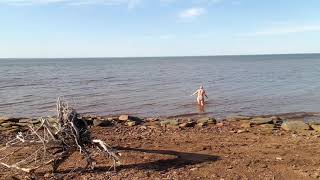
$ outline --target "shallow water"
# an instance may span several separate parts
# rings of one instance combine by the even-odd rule
[[[99,58],[77,59],[0,59],[0,115],[17,116],[39,116],[54,115],[56,100],[58,96],[65,96],[74,107],[81,113],[90,113],[102,115],[128,113],[143,116],[161,116],[198,113],[198,109],[195,103],[195,97],[189,96],[203,83],[209,97],[205,112],[219,117],[231,114],[242,114],[247,115],[268,114],[303,111],[309,111],[318,112],[320,108],[320,54],[311,55],[278,55],[244,56],[194,57],[142,58]]]

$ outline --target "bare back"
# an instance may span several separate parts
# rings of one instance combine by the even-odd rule
[[[203,89],[198,89],[198,91],[197,95],[198,99],[204,99],[205,94],[205,90]]]

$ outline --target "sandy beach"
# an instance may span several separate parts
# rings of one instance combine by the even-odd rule
[[[49,179],[176,179],[316,179],[320,177],[320,159],[318,155],[320,147],[319,141],[320,133],[314,122],[304,123],[308,128],[298,125],[284,125],[288,122],[302,122],[305,118],[318,119],[318,113],[287,113],[289,114],[250,117],[238,116],[232,116],[217,122],[213,117],[180,117],[166,119],[162,118],[142,118],[127,116],[97,116],[83,115],[81,118],[86,120],[90,124],[92,136],[103,140],[113,147],[121,152],[121,164],[115,172],[109,169],[111,161],[103,157],[96,157],[97,164],[94,170],[81,171],[84,161],[78,152],[71,155],[59,168],[57,173],[51,174],[50,167],[39,169],[33,174],[25,174],[18,171],[11,171],[1,165],[1,179],[18,179],[22,178]],[[2,145],[15,134],[12,127],[11,131],[1,131],[1,139]],[[2,118],[2,122],[11,120]]]

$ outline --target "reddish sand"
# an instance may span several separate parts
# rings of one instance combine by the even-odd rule
[[[73,168],[84,166],[85,162],[78,153],[73,154],[67,161],[60,166],[59,173],[55,174],[55,178],[76,179],[314,179],[320,177],[320,145],[319,143],[320,137],[315,131],[308,131],[296,134],[278,129],[274,130],[266,129],[262,127],[253,127],[244,132],[235,132],[241,129],[239,122],[224,122],[223,126],[219,125],[211,125],[201,128],[172,129],[141,125],[130,127],[119,125],[111,127],[94,127],[91,129],[93,137],[103,139],[112,146],[120,150],[122,154],[121,161],[121,166],[117,167],[117,172],[108,171],[111,164],[110,160],[100,157],[96,157],[97,163],[97,168],[93,171],[81,172]],[[19,172],[12,172],[1,166],[0,173],[1,179],[7,179],[22,178],[28,176]],[[49,170],[50,169],[36,171],[35,177],[42,179]]]

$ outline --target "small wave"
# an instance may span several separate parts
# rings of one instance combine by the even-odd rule
[[[0,89],[5,88],[10,88],[21,87],[32,86],[45,85],[45,83],[32,83],[30,84],[18,84],[8,85],[0,86]]]

